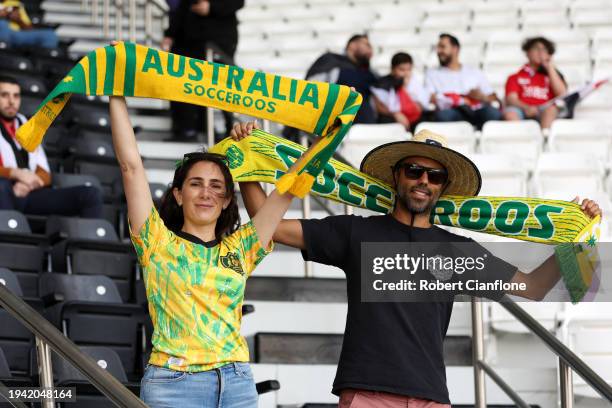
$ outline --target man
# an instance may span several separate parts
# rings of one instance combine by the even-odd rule
[[[39,215],[53,215],[76,216],[91,218],[98,218],[102,216],[102,199],[100,191],[94,187],[81,186],[57,189],[50,188],[51,182],[50,168],[42,146],[38,147],[34,152],[30,153],[21,147],[15,136],[16,130],[25,123],[26,118],[18,113],[21,101],[20,96],[20,87],[15,79],[5,76],[0,77],[0,210],[17,210],[28,214]]]
[[[552,60],[555,49],[554,43],[544,37],[533,37],[524,41],[522,48],[526,55],[528,61],[519,71],[508,78],[505,89],[505,100],[504,119],[511,121],[529,119],[539,120],[543,129],[549,129],[552,123],[557,117],[559,110],[554,104],[544,108],[544,104],[554,98],[567,92],[567,87],[562,75],[556,68]]]
[[[423,86],[421,81],[413,76],[413,59],[408,53],[400,52],[394,55],[391,60],[391,73],[388,75],[379,79],[371,88],[373,98],[378,114],[378,123],[391,123],[396,122],[401,124],[409,131],[415,127],[429,103],[429,95]]]
[[[403,302],[361,302],[361,243],[366,242],[420,242],[451,243],[474,242],[469,239],[449,232],[430,223],[430,212],[443,193],[471,196],[477,195],[481,184],[480,173],[474,164],[464,156],[448,148],[444,137],[425,130],[409,141],[389,143],[378,147],[366,155],[361,164],[362,171],[395,187],[397,193],[395,209],[388,215],[365,217],[346,215],[309,220],[283,220],[274,234],[274,241],[301,249],[304,259],[336,266],[344,270],[347,279],[348,309],[343,345],[332,392],[340,397],[340,407],[393,407],[450,408],[443,355],[443,342],[451,316],[453,301]],[[541,299],[561,278],[553,257],[527,275],[501,259],[493,260],[493,266],[481,280],[525,283],[527,289],[510,293],[532,299]],[[240,183],[241,192],[249,214],[255,213],[265,199],[265,194],[258,183]],[[231,135],[234,139],[243,138],[253,127],[252,123],[236,124]],[[591,218],[602,213],[595,202],[585,199],[581,207]],[[504,295],[503,291],[489,292],[487,296],[498,300]]]
[[[371,104],[370,97],[370,88],[375,82],[377,78],[373,71],[370,70],[370,62],[373,53],[372,47],[366,34],[356,34],[351,37],[347,43],[344,54],[338,54],[329,52],[324,54],[316,60],[308,70],[305,79],[317,81],[335,83],[355,88],[356,91],[362,94],[364,102],[355,118],[354,123],[376,123],[376,112]]]
[[[55,32],[51,29],[37,29],[33,27],[26,11],[23,5],[20,1],[8,0],[0,3],[0,41],[6,41],[10,47],[31,46],[38,46],[46,48],[57,48],[58,44],[58,38]]]
[[[494,92],[482,71],[478,69],[466,66],[459,62],[460,43],[458,39],[450,34],[444,33],[439,36],[437,51],[440,67],[436,68],[431,68],[426,71],[426,86],[431,93],[431,102],[436,105],[435,120],[443,122],[452,121],[468,121],[480,130],[486,121],[493,120],[500,120],[502,116],[500,110],[492,106],[494,102],[499,103],[499,99]]]
[[[232,60],[236,50],[238,39],[238,23],[236,12],[244,6],[244,0],[180,0],[178,5],[170,14],[170,22],[161,46],[163,50],[193,58],[206,59],[206,42],[212,42]],[[205,128],[205,108],[185,103],[171,102],[173,141],[196,142],[197,133]],[[224,135],[230,132],[232,124],[232,116],[228,113],[224,113],[227,131]]]

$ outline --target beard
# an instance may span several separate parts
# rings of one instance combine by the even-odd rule
[[[16,118],[16,114],[14,114],[10,115],[4,112],[0,111],[0,118],[5,119],[3,120],[9,121],[13,120]]]
[[[355,55],[355,59],[356,63],[359,67],[368,68],[369,68],[370,61],[370,57],[367,55]]]
[[[439,55],[438,56],[439,62],[441,66],[448,66],[451,60],[450,56],[437,54]]]
[[[400,186],[397,193],[397,199],[407,210],[413,214],[420,214],[430,212],[436,203],[437,199],[429,188],[425,184],[420,184],[407,189]],[[415,190],[428,192],[429,194],[428,198],[421,200],[410,197],[410,193]]]

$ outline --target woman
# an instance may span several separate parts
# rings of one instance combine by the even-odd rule
[[[142,380],[141,399],[151,407],[257,407],[257,394],[249,364],[247,341],[240,335],[241,309],[246,279],[257,265],[272,249],[272,235],[292,201],[291,194],[280,195],[275,190],[266,200],[260,211],[247,223],[241,226],[232,178],[223,156],[200,152],[188,154],[177,166],[172,184],[164,196],[158,213],[154,206],[124,98],[111,96],[110,105],[112,137],[122,176],[127,201],[131,235],[144,276],[150,313],[154,327],[152,339],[153,350]]]

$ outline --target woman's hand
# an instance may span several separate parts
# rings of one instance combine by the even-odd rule
[[[235,123],[230,133],[230,137],[235,141],[239,141],[250,135],[253,129],[259,129],[259,125],[258,125],[257,121],[250,121],[248,122],[239,122]]]

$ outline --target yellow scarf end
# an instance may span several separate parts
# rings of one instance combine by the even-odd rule
[[[276,181],[276,187],[279,193],[283,194],[287,192],[287,191],[299,198],[304,198],[311,190],[315,180],[313,176],[305,172],[298,175],[292,172],[284,175]]]
[[[20,145],[29,152],[33,152],[42,142],[43,138],[43,133],[39,132],[35,132],[31,131],[31,127],[30,122],[25,122],[27,123],[17,129],[16,133],[16,137]]]

